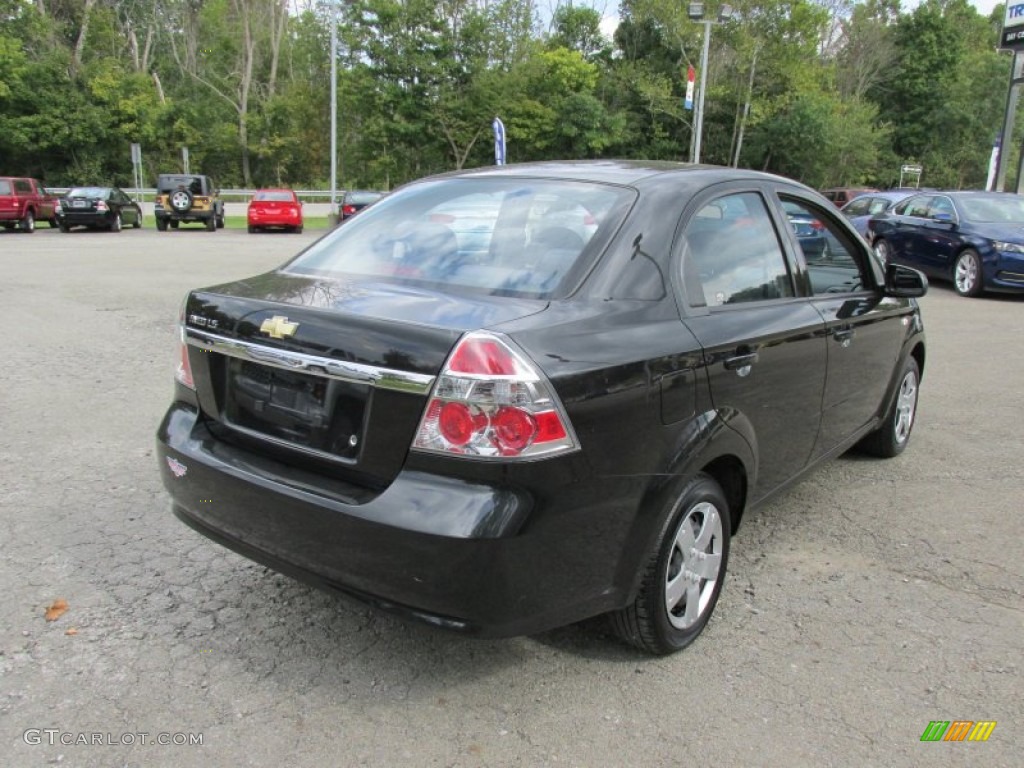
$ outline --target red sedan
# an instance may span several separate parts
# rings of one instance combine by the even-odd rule
[[[286,189],[263,189],[257,191],[248,206],[247,220],[249,234],[270,228],[281,228],[297,233],[303,232],[303,221],[302,206],[294,191]]]

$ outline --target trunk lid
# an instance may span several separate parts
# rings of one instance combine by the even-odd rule
[[[95,212],[97,208],[98,199],[94,197],[76,196],[68,196],[61,201],[61,206],[65,213],[88,213]]]
[[[466,331],[490,327],[544,310],[547,301],[460,295],[372,280],[325,279],[274,273],[190,293],[184,316],[191,368],[201,409],[212,432],[220,439],[239,444],[247,449],[338,478],[376,488],[385,487],[400,470],[411,445],[435,378],[454,344]]]

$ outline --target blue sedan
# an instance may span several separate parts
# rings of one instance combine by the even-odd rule
[[[869,237],[880,259],[911,266],[933,277],[951,280],[959,295],[975,297],[987,291],[1024,293],[1024,195],[981,192],[928,192],[911,196],[869,221]]]

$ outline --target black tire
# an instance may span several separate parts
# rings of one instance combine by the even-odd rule
[[[223,229],[225,225],[223,214],[221,214],[216,216],[216,229]]]
[[[55,217],[47,220],[50,228],[59,228],[58,222],[57,221]]]
[[[142,216],[140,211],[136,215],[134,220],[132,224],[132,228],[137,229],[142,228]]]
[[[916,417],[920,378],[920,371],[917,362],[912,356],[908,356],[900,371],[898,388],[893,401],[884,418],[882,425],[863,439],[859,446],[864,452],[882,458],[892,458],[902,453],[908,444]]]
[[[960,295],[966,297],[979,297],[984,291],[983,266],[979,253],[972,249],[965,249],[956,258],[953,268],[953,282],[956,292]]]
[[[65,233],[70,233],[70,226],[62,222],[58,222],[58,227],[60,232]]]
[[[29,208],[26,212],[24,217],[21,221],[21,231],[28,233],[33,233],[36,229],[34,212]]]
[[[303,232],[303,226],[299,226],[294,229],[295,234],[302,234]]]
[[[722,487],[711,476],[701,473],[687,482],[663,523],[655,544],[642,566],[641,584],[635,600],[630,606],[609,615],[613,629],[625,641],[648,653],[663,655],[684,649],[701,634],[714,610],[726,575],[731,528],[730,510]],[[676,585],[679,594],[669,607],[668,584]],[[695,544],[688,553],[684,551],[688,537]],[[693,606],[693,612],[687,611],[687,606]],[[708,579],[713,569],[714,579]]]
[[[120,213],[115,213],[112,218],[109,228],[112,232],[119,232],[122,230],[123,226],[122,218]]]
[[[170,193],[168,198],[171,208],[178,213],[184,213],[190,210],[193,204],[193,196],[189,190],[183,188],[175,190]]]
[[[168,222],[171,229],[178,229],[179,227],[180,222],[175,220],[172,220]]]
[[[212,232],[216,231],[216,219],[212,217],[205,220],[205,226],[207,231]]]
[[[168,226],[168,222],[166,219],[157,217],[156,220],[156,227],[158,231],[163,232],[167,230]]]
[[[888,264],[892,254],[892,248],[884,238],[876,238],[872,245],[876,255],[883,264]]]
[[[249,234],[253,234],[257,233],[258,229],[258,228],[252,225],[248,225],[247,229]]]

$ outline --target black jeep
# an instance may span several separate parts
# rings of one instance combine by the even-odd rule
[[[224,208],[219,196],[219,191],[210,177],[204,175],[184,174],[160,174],[157,181],[157,193],[154,210],[157,229],[165,232],[169,224],[172,229],[176,229],[180,222],[203,222],[209,232],[224,227]]]

